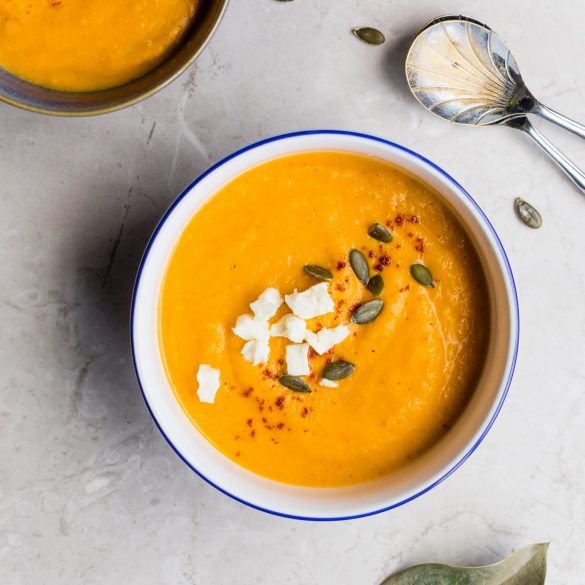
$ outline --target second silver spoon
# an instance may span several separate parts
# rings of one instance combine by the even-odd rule
[[[559,166],[580,189],[585,193],[585,174],[530,124],[527,114],[536,114],[580,136],[585,139],[585,126],[574,121],[543,105],[533,96],[524,83],[515,60],[510,51],[497,35],[486,25],[468,17],[458,16],[447,16],[436,19],[427,25],[416,37],[408,53],[406,64],[406,73],[409,86],[416,99],[431,113],[455,123],[475,126],[504,125],[520,130],[533,139]]]

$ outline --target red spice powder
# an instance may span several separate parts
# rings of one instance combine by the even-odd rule
[[[374,258],[376,255],[374,251],[372,250],[371,249],[368,253],[368,255],[370,258]]]
[[[250,433],[251,438],[254,438],[256,434],[256,431],[254,430],[253,429]]]
[[[395,221],[396,225],[398,226],[402,226],[404,222],[404,218],[400,214],[396,216]]]
[[[391,259],[389,255],[385,254],[379,257],[379,263],[383,265],[383,266],[387,266],[391,264]]]
[[[283,422],[281,422],[277,424],[277,428],[280,430],[282,430],[284,427],[285,426]]]
[[[304,407],[301,412],[301,416],[304,417],[306,417],[309,413],[309,411],[307,407]]]
[[[337,266],[336,265],[337,270],[341,270],[347,266],[346,262],[342,261],[338,261]]]
[[[252,389],[254,388],[250,387],[248,389],[243,392],[242,393],[243,396],[247,398],[252,394],[254,390]]]
[[[285,397],[281,395],[275,400],[275,404],[280,410],[284,409],[285,403]]]
[[[374,266],[374,270],[379,271],[377,272],[382,272],[384,269],[384,267],[379,263]]]
[[[420,219],[419,216],[413,215],[412,215],[410,219],[410,222],[415,224],[419,223]]]
[[[248,426],[250,426],[251,427],[253,423],[253,421],[250,417],[246,422]]]

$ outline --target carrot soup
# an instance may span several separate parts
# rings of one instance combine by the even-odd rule
[[[89,91],[110,88],[138,78],[152,69],[168,56],[177,45],[194,18],[201,0],[126,0],[122,2],[118,0],[0,0],[0,66],[25,80],[54,89],[68,91]]]
[[[159,338],[166,371],[175,396],[194,425],[222,453],[248,470],[279,482],[314,487],[344,486],[372,480],[403,467],[438,442],[462,414],[481,373],[489,335],[489,303],[484,276],[475,249],[457,219],[428,186],[396,167],[377,159],[343,152],[309,152],[276,159],[245,172],[221,189],[194,215],[179,238],[165,272],[159,299]]]

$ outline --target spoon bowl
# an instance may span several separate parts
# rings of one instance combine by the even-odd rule
[[[420,104],[432,113],[455,123],[481,126],[499,124],[512,117],[522,116],[533,109],[535,101],[523,81],[515,60],[510,51],[502,41],[488,26],[467,17],[442,17],[432,21],[418,34],[409,51],[406,63],[406,73],[409,86],[413,94]]]

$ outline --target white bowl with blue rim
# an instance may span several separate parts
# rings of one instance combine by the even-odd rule
[[[503,247],[492,225],[472,197],[441,168],[413,151],[378,137],[343,131],[306,131],[279,136],[259,142],[230,155],[197,178],[176,200],[162,218],[150,240],[140,266],[134,290],[131,314],[131,337],[135,369],[145,401],[158,427],[176,453],[200,477],[225,494],[254,508],[282,516],[311,520],[342,520],[375,514],[402,505],[427,492],[451,475],[474,451],[487,434],[503,405],[512,379],[518,347],[519,327],[518,303],[512,272]],[[158,304],[165,268],[180,235],[193,216],[206,201],[241,173],[277,157],[311,151],[339,151],[371,156],[388,162],[414,175],[434,189],[463,225],[476,249],[485,273],[491,308],[490,338],[483,371],[468,405],[451,430],[433,447],[409,465],[380,479],[352,486],[335,488],[315,488],[287,485],[257,475],[240,466],[217,450],[190,421],[176,399],[164,369],[158,331]]]

